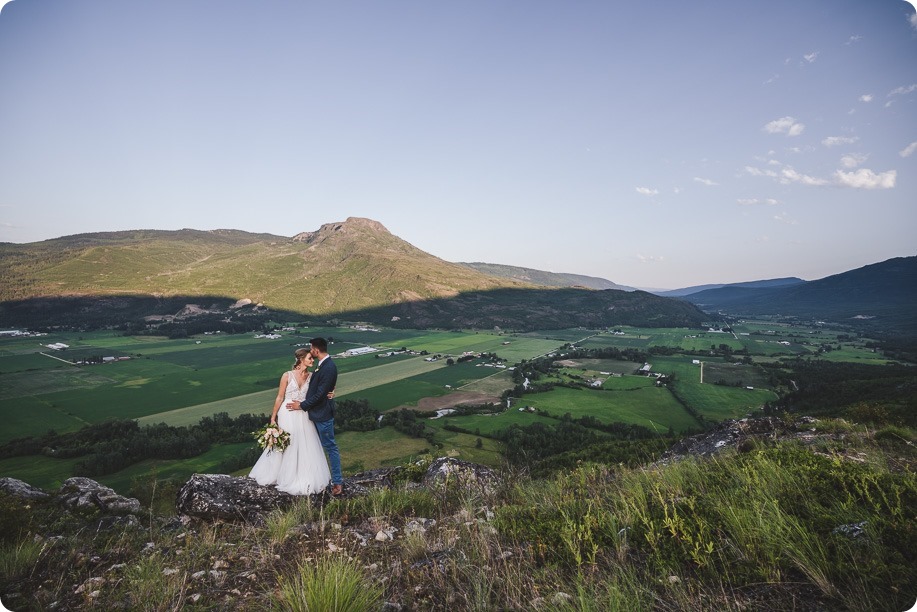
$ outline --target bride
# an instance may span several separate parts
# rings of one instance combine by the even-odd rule
[[[277,489],[295,495],[304,495],[318,493],[327,487],[331,479],[330,470],[316,429],[304,411],[279,410],[281,406],[291,401],[301,402],[305,398],[311,373],[307,370],[315,361],[307,348],[301,348],[294,351],[295,360],[292,370],[282,374],[270,421],[290,433],[290,445],[282,452],[265,450],[248,475],[262,485],[276,485]],[[333,397],[333,390],[328,396]]]

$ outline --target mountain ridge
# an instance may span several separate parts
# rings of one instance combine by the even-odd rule
[[[800,278],[796,277],[785,277],[783,278],[758,280],[754,281],[747,281],[735,283],[709,284],[686,287],[672,290],[652,291],[651,292],[664,297],[683,297],[703,291],[727,287],[746,288],[761,288],[778,287],[798,284],[807,282]]]
[[[268,308],[313,317],[367,317],[379,322],[403,319],[419,324],[444,327],[498,325],[519,329],[577,324],[610,325],[654,321],[660,326],[700,324],[704,316],[697,308],[639,291],[628,297],[624,291],[550,288],[511,278],[500,278],[434,257],[392,234],[379,222],[352,216],[343,222],[325,223],[316,231],[299,233],[291,238],[229,230],[144,230],[76,235],[27,245],[0,244],[0,320],[20,320],[32,309],[65,308],[64,298],[91,300],[114,307],[111,298],[124,297],[118,308],[133,308],[147,296],[167,302],[177,296],[205,296],[207,300],[230,301],[245,299]]]
[[[524,267],[480,262],[458,262],[458,264],[496,277],[512,279],[550,287],[581,287],[598,290],[613,289],[625,291],[635,291],[635,288],[617,284],[609,280],[602,278],[570,273],[557,273]]]
[[[776,287],[751,287],[729,286],[697,292],[681,298],[709,311],[727,311],[732,314],[754,315],[759,314],[779,314],[800,317],[862,323],[875,327],[886,327],[888,331],[900,331],[917,335],[917,318],[913,306],[917,301],[917,256],[894,258],[816,280]]]

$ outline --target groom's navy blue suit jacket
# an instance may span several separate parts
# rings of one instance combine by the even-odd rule
[[[329,356],[320,365],[313,373],[309,385],[305,399],[300,404],[300,408],[308,413],[310,420],[317,422],[324,422],[333,418],[335,407],[334,400],[327,397],[328,393],[336,387],[337,375],[337,367]]]

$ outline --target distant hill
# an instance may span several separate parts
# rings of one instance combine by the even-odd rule
[[[479,262],[457,262],[461,265],[492,276],[511,279],[532,284],[550,287],[582,287],[599,290],[612,289],[627,291],[634,291],[634,288],[620,285],[603,278],[567,273],[557,273],[521,267]]]
[[[241,299],[275,310],[315,317],[345,317],[390,323],[393,317],[419,325],[447,327],[502,325],[511,328],[566,327],[587,320],[597,325],[631,324],[635,321],[656,321],[659,326],[700,324],[704,316],[696,307],[641,292],[635,298],[622,291],[565,290],[549,289],[515,279],[498,277],[434,257],[392,234],[377,221],[351,217],[290,238],[231,230],[131,231],[75,235],[29,244],[0,243],[0,325],[19,325],[44,313],[46,321],[56,313],[87,309],[98,319],[101,311],[127,315],[174,313],[182,308],[176,300],[220,309]]]
[[[747,287],[729,286],[692,293],[683,298],[707,311],[723,311],[739,315],[777,314],[823,320],[862,324],[880,331],[917,334],[917,256],[892,259],[814,281],[793,284],[786,286],[751,288]]]
[[[734,288],[767,288],[780,287],[794,285],[807,282],[802,279],[795,277],[784,278],[725,284],[713,284],[701,285],[666,291],[652,291],[657,295],[668,297],[683,297],[703,291],[727,287]]]

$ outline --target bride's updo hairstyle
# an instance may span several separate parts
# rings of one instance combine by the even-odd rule
[[[294,353],[295,360],[293,366],[294,369],[299,366],[306,357],[311,354],[309,349],[305,348],[298,348]]]

